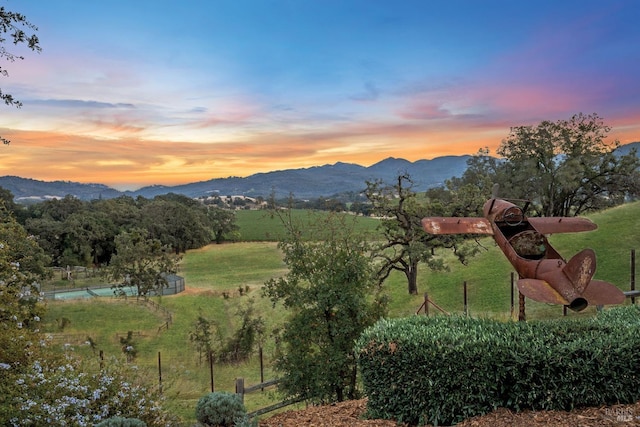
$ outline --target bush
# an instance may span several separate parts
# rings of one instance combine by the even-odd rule
[[[205,395],[198,401],[195,411],[197,420],[206,425],[212,427],[230,427],[240,423],[246,423],[248,420],[246,410],[241,400],[237,395],[225,392],[213,392]]]
[[[473,416],[485,414],[500,406],[514,410],[570,410],[576,407],[632,403],[640,401],[640,390],[637,385],[640,380],[635,360],[640,349],[640,337],[637,333],[640,322],[640,311],[635,305],[606,311],[591,319],[530,322],[502,322],[453,316],[433,318],[421,317],[381,321],[364,333],[356,344],[365,392],[368,396],[368,413],[369,417],[391,419],[410,424],[454,424]]]
[[[0,425],[26,426],[41,425],[49,426],[90,425],[119,416],[142,420],[148,427],[162,427],[174,424],[174,417],[164,411],[162,407],[163,398],[156,387],[148,387],[144,385],[143,374],[137,371],[135,367],[121,364],[113,358],[99,371],[96,366],[81,365],[75,358],[62,362],[44,359],[35,361],[20,372],[13,365],[3,370],[0,379],[6,376],[10,378],[12,387],[5,390],[10,393],[8,397],[3,397],[13,410],[5,415],[0,410]]]
[[[147,424],[139,419],[133,418],[112,417],[101,422],[95,425],[95,427],[147,427]]]

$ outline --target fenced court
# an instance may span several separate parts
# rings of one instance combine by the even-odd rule
[[[95,287],[69,290],[63,289],[59,290],[45,291],[44,294],[46,299],[61,300],[76,299],[98,297],[115,297],[114,290],[109,284],[103,287]],[[137,296],[137,288],[133,287],[126,287],[121,289],[126,296]]]
[[[79,288],[64,288],[48,290],[44,292],[45,299],[61,300],[76,299],[96,297],[116,297],[112,285],[102,285]],[[161,295],[172,295],[185,291],[185,281],[183,277],[174,274],[166,275],[168,286],[161,289]],[[138,296],[137,288],[133,286],[127,286],[118,289],[118,296]],[[151,291],[148,296],[155,296],[157,292]]]

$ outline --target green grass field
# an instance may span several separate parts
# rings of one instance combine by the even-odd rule
[[[282,323],[286,314],[261,296],[261,287],[266,280],[284,274],[286,268],[276,244],[258,236],[274,236],[282,232],[276,220],[265,217],[262,211],[241,211],[238,215],[241,235],[249,241],[231,244],[213,245],[186,253],[179,273],[185,277],[187,289],[184,293],[153,299],[172,313],[173,321],[168,330],[157,330],[166,321],[162,313],[146,307],[108,298],[86,300],[49,302],[44,324],[45,330],[54,335],[56,346],[70,340],[74,352],[85,358],[95,357],[95,351],[102,349],[107,356],[122,356],[118,337],[134,330],[138,355],[135,363],[147,374],[150,382],[158,381],[158,352],[162,359],[163,386],[172,410],[189,425],[195,421],[193,412],[198,399],[210,390],[209,367],[198,363],[198,354],[189,341],[189,333],[199,315],[215,321],[224,335],[232,331],[239,319],[236,314],[238,307],[252,299],[269,330]],[[390,317],[413,316],[422,303],[424,291],[439,306],[450,313],[463,313],[463,282],[467,282],[469,311],[471,315],[506,319],[510,317],[510,276],[512,269],[490,237],[479,240],[486,249],[464,266],[458,263],[450,252],[442,250],[436,254],[445,258],[450,267],[448,272],[432,272],[424,268],[419,275],[419,295],[408,295],[406,281],[401,273],[393,273],[384,285],[390,298]],[[597,278],[613,282],[625,291],[630,287],[630,250],[640,248],[640,201],[589,216],[599,227],[598,231],[551,236],[551,242],[567,259],[585,247],[594,248],[598,258]],[[247,386],[260,382],[259,359],[255,357],[245,364],[214,366],[215,390],[233,391],[235,377],[244,377]],[[561,307],[527,301],[528,319],[559,318],[563,313]],[[246,405],[250,411],[280,399],[272,392],[247,395]],[[273,357],[273,342],[267,332],[263,345],[266,364],[265,380],[274,377],[268,363]],[[369,218],[359,218],[363,230],[374,230],[378,222]],[[591,307],[583,312],[569,316],[591,316],[595,310]],[[59,325],[63,317],[71,322],[61,332]],[[96,350],[85,344],[88,336],[96,343]],[[430,307],[430,313],[437,313],[436,308]]]
[[[279,218],[272,216],[269,211],[263,210],[241,210],[236,212],[236,223],[240,229],[240,239],[247,242],[274,241],[279,241],[284,235],[284,228]],[[349,219],[354,221],[354,230],[362,232],[374,232],[377,226],[378,221],[372,218],[358,217],[348,214],[341,215],[347,215]],[[292,210],[292,218],[294,222],[305,223],[327,215],[327,213],[322,211]]]

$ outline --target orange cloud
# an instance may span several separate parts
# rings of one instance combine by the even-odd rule
[[[355,125],[340,131],[294,135],[272,133],[259,134],[241,141],[202,143],[151,141],[132,138],[106,139],[49,132],[17,131],[3,131],[2,135],[12,140],[11,145],[0,147],[0,173],[44,180],[68,180],[101,183],[119,188],[134,188],[145,185],[160,184],[172,185],[229,176],[245,176],[255,173],[281,169],[307,167],[340,161],[369,165],[390,156],[406,158],[412,160],[450,154],[461,154],[475,151],[490,142],[488,136],[465,138],[464,134],[428,133],[419,127],[371,125]]]
[[[502,139],[508,135],[510,126],[525,125],[538,123],[506,123],[506,119],[492,121],[487,117],[459,114],[439,114],[439,108],[424,103],[422,110],[417,111],[413,120],[403,120],[401,124],[393,122],[356,122],[314,131],[306,130],[274,132],[261,131],[226,139],[222,138],[208,142],[180,142],[141,139],[132,132],[125,132],[127,137],[113,136],[107,139],[88,135],[72,135],[60,132],[0,130],[0,135],[13,140],[9,146],[0,146],[0,175],[14,175],[49,181],[54,180],[67,180],[105,184],[120,189],[133,189],[152,184],[174,185],[230,176],[247,176],[255,173],[292,168],[308,167],[341,161],[368,166],[388,157],[400,157],[412,161],[447,155],[475,154],[480,148],[488,147],[494,155]],[[630,113],[625,117],[604,121],[613,126],[611,137],[625,143],[640,140],[640,117]],[[503,106],[510,105],[506,96]]]

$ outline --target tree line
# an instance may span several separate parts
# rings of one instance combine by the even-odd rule
[[[62,199],[53,199],[25,207],[15,204],[9,190],[0,190],[0,196],[27,232],[50,257],[52,265],[63,267],[74,265],[90,267],[109,265],[116,253],[118,239],[122,240],[124,235],[158,241],[161,246],[179,254],[191,249],[202,247],[212,242],[221,243],[227,239],[236,239],[238,229],[233,211],[205,205],[186,196],[171,193],[150,199],[125,196],[112,199],[84,201],[69,195]]]

